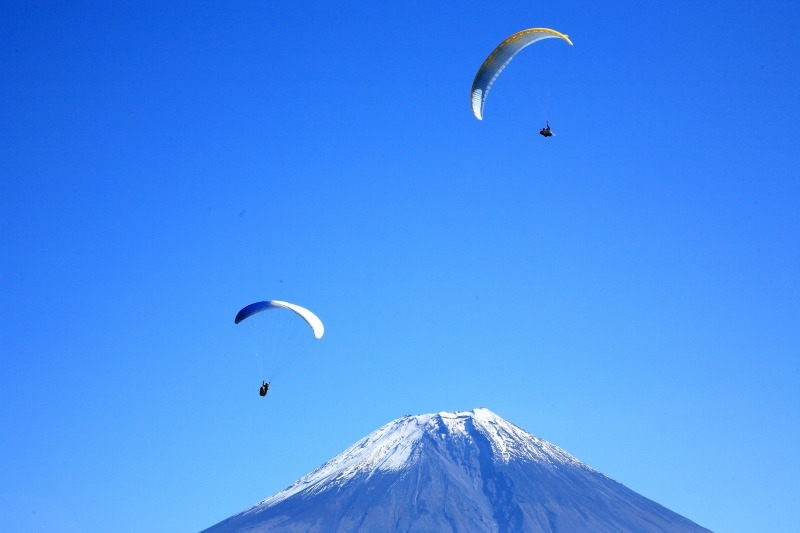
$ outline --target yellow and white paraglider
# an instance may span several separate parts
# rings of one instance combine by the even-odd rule
[[[482,120],[485,103],[490,89],[497,78],[510,61],[524,48],[541,40],[551,38],[560,38],[572,46],[572,43],[567,35],[548,28],[531,28],[514,34],[498,45],[482,64],[475,77],[472,86],[470,96],[473,114],[478,120]]]

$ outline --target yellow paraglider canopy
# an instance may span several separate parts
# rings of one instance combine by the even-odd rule
[[[484,107],[487,95],[492,85],[502,71],[514,57],[518,53],[524,48],[538,41],[549,38],[560,38],[572,46],[572,43],[567,35],[548,28],[532,28],[518,32],[506,39],[496,47],[483,63],[477,73],[473,82],[470,96],[473,113],[478,120],[482,120]]]

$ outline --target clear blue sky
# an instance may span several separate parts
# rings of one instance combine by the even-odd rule
[[[4,2],[0,8],[0,275],[0,529],[11,531],[198,531],[276,492],[379,426],[402,415],[486,407],[629,487],[711,529],[722,531],[798,531],[800,516],[800,51],[796,36],[798,2],[511,2],[140,2],[112,6],[105,2]],[[312,308],[326,324],[326,337],[286,367],[266,401],[256,395],[260,380],[247,332],[232,323],[237,309],[259,299],[284,299]],[[574,47],[551,39],[522,52],[495,84],[481,123],[471,115],[468,92],[475,72],[492,48],[513,32],[538,25],[569,33]],[[544,107],[557,138],[540,138]]]

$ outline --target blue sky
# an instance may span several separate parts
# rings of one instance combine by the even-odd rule
[[[800,149],[800,49],[794,37],[800,9],[795,2],[546,3],[317,2],[212,4],[5,2],[0,9],[0,152],[1,336],[0,409],[0,529],[18,531],[197,531],[278,491],[384,423],[403,415],[486,407],[640,493],[712,529],[722,531],[794,531],[800,523]],[[260,299],[283,299],[312,308],[326,324],[326,337],[285,366],[266,401],[256,395],[261,378],[252,355],[252,336],[232,322],[238,308]],[[570,34],[573,48],[551,39],[524,51],[496,81],[481,123],[471,115],[468,90],[480,63],[506,35],[540,25]],[[558,137],[543,140],[536,133],[547,117]]]

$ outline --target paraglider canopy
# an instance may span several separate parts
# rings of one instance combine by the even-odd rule
[[[470,96],[473,114],[478,120],[482,120],[484,107],[488,93],[496,79],[512,59],[524,48],[538,41],[549,38],[559,38],[571,45],[572,43],[567,35],[548,28],[531,28],[517,33],[509,37],[497,46],[482,64],[476,75],[472,85]]]
[[[276,309],[287,309],[299,315],[312,329],[315,339],[321,339],[324,333],[324,326],[320,319],[313,313],[309,310],[298,305],[278,300],[272,300],[253,303],[245,307],[238,312],[235,318],[235,323],[237,324],[253,315],[264,311]]]

